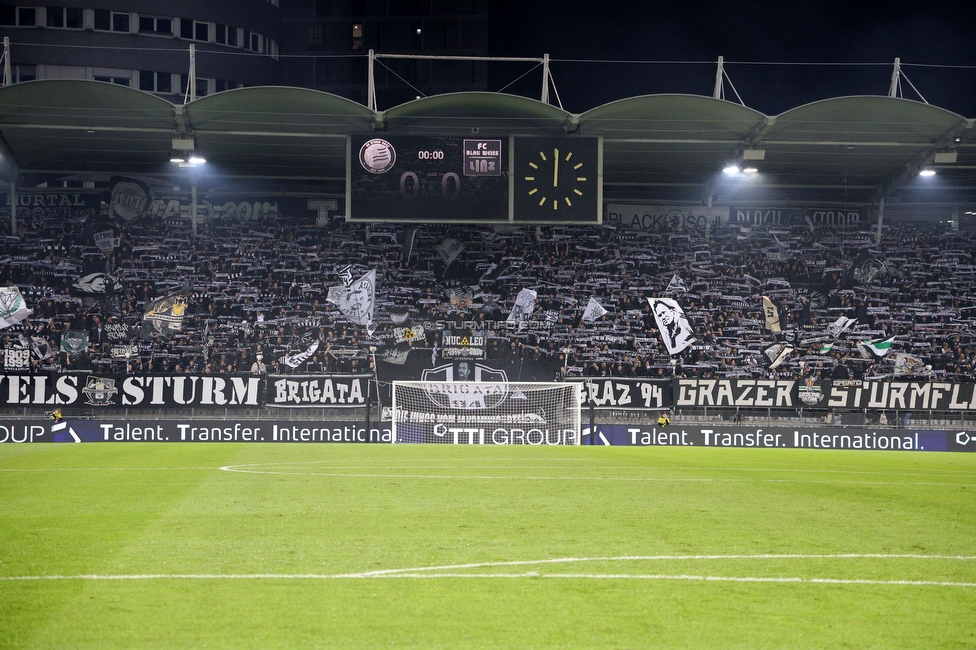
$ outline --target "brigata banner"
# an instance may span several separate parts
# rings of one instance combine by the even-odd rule
[[[593,434],[587,426],[583,431],[582,445],[735,447],[742,448],[795,449],[818,449],[976,452],[976,436],[970,436],[966,430],[931,430],[891,428],[843,427],[823,428],[726,426],[722,425],[712,426],[674,424],[666,427],[648,425],[602,424],[596,426]]]
[[[112,419],[88,420],[68,417],[58,422],[48,420],[0,421],[0,444],[52,442],[80,443],[99,442],[262,442],[266,443],[289,442],[316,443],[391,443],[392,435],[389,423],[376,423],[367,430],[363,422],[345,421],[248,420],[214,420],[196,419],[174,420],[142,420]]]
[[[587,409],[590,405],[600,409],[665,409],[672,406],[672,380],[629,379],[600,377],[598,378],[572,379],[583,383],[583,408]]]
[[[292,375],[278,376],[272,375],[267,378],[265,405],[275,407],[295,408],[306,407],[323,407],[336,408],[365,407],[370,375],[337,376],[309,375]]]

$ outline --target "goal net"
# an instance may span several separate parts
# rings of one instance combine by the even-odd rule
[[[577,445],[581,443],[581,406],[580,383],[467,382],[454,381],[402,381],[392,383],[392,436],[395,443],[555,445]]]

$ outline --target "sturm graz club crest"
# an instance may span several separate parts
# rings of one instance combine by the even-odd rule
[[[92,406],[110,406],[114,404],[114,399],[119,390],[116,387],[116,380],[111,378],[90,377],[82,391],[88,400],[86,403]]]
[[[439,407],[469,410],[491,409],[500,405],[508,395],[507,387],[498,383],[507,381],[507,375],[504,371],[495,369],[483,364],[462,361],[455,364],[447,364],[422,371],[422,380],[426,382],[451,382],[432,384],[424,387],[428,399]]]

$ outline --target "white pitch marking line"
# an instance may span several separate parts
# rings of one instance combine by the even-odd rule
[[[391,579],[426,579],[453,578],[457,579],[522,578],[588,579],[603,580],[623,579],[636,580],[676,580],[718,582],[781,583],[969,587],[976,587],[976,582],[964,582],[913,580],[882,580],[847,578],[768,577],[648,574],[611,574],[585,573],[541,575],[535,572],[513,574],[493,573],[450,573],[458,569],[521,566],[582,562],[694,560],[803,559],[897,559],[975,561],[976,556],[896,554],[744,554],[740,555],[670,555],[572,558],[460,564],[339,574],[129,574],[104,575],[96,574],[21,576],[0,576],[0,582],[54,581],[61,580],[120,581],[135,580],[276,580]]]
[[[500,480],[609,481],[633,482],[637,481],[652,482],[683,482],[756,483],[789,483],[847,485],[890,485],[944,487],[958,487],[971,485],[967,483],[944,483],[893,481],[842,481],[786,479],[713,478],[699,477],[619,477],[555,476],[508,476],[409,474],[300,471],[283,471],[244,469],[252,466],[229,465],[220,467],[219,470],[236,473],[267,475],[369,478],[431,479],[446,480]]]

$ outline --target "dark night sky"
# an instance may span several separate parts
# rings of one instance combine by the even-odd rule
[[[675,3],[562,0],[496,0],[492,4],[490,55],[502,56],[539,56],[548,53],[552,59],[701,62],[681,64],[604,64],[562,61],[552,63],[553,78],[565,109],[577,113],[613,100],[637,95],[674,92],[712,95],[718,55],[725,56],[727,72],[746,105],[771,116],[815,100],[847,95],[888,93],[893,60],[900,56],[905,75],[931,104],[976,118],[976,0],[873,3],[860,0],[837,2],[690,1]],[[498,90],[527,70],[529,64],[505,64],[491,66],[490,90]],[[541,90],[541,73],[535,71],[506,91],[538,97]],[[866,63],[882,65],[842,66],[748,65],[743,62],[814,63]],[[918,95],[903,81],[904,97],[918,100]],[[909,64],[968,67],[961,69],[913,66]],[[731,87],[726,83],[726,98],[736,101]]]

